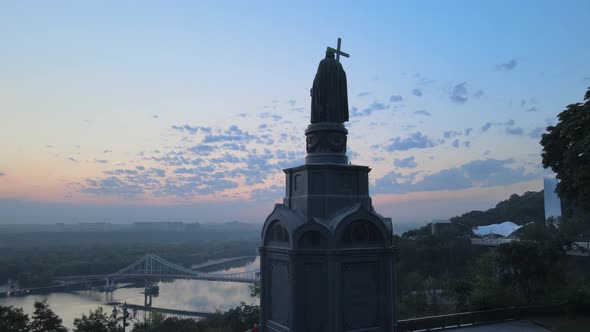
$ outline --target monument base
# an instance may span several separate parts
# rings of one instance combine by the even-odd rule
[[[322,163],[345,164],[349,163],[346,154],[347,136],[348,132],[343,124],[334,122],[311,123],[305,132],[306,138],[306,149],[308,154],[305,159],[306,164],[318,164]]]

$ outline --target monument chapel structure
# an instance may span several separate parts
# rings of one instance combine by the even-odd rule
[[[307,154],[304,165],[286,169],[286,193],[282,204],[277,204],[266,220],[261,233],[262,243],[259,249],[261,258],[261,331],[267,332],[281,331],[306,332],[378,331],[387,332],[394,331],[395,319],[394,255],[396,250],[392,245],[392,223],[390,218],[384,218],[374,210],[369,193],[369,167],[349,164],[346,154],[347,136],[348,132],[343,123],[349,120],[348,109],[346,75],[339,60],[340,55],[349,56],[340,50],[340,38],[337,49],[328,47],[325,58],[320,62],[311,91],[311,123],[305,132]]]

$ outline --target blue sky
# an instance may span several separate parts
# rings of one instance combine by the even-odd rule
[[[542,189],[539,138],[543,130],[567,104],[579,101],[590,84],[590,51],[585,35],[590,17],[590,4],[586,1],[471,2],[467,1],[307,2],[158,2],[124,3],[112,1],[89,3],[59,1],[0,3],[0,154],[0,222],[56,222],[163,220],[169,218],[206,221],[242,220],[261,223],[276,201],[283,197],[283,169],[304,162],[304,130],[309,121],[309,87],[327,45],[334,47],[339,36],[351,58],[342,60],[348,77],[350,114],[349,154],[353,163],[371,166],[371,190],[377,210],[402,225],[455,215],[474,209],[488,208],[513,193]]]

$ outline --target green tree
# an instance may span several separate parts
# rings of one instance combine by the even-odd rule
[[[558,125],[547,127],[547,133],[543,134],[540,143],[543,147],[542,158],[543,167],[552,169],[556,173],[559,180],[556,191],[559,197],[573,203],[578,207],[586,210],[590,210],[590,87],[585,94],[583,102],[568,105],[558,116]]]
[[[469,310],[469,298],[471,295],[473,290],[473,286],[471,282],[464,280],[460,279],[458,280],[450,280],[444,285],[443,292],[444,296],[453,300],[455,304],[455,307],[458,312],[463,312]]]
[[[54,313],[46,302],[35,302],[34,307],[35,309],[28,327],[30,332],[67,332],[67,330],[62,324],[62,319]]]
[[[255,297],[259,298],[260,296],[260,284],[256,283],[257,284],[250,284],[249,286],[251,294],[250,293],[251,297]],[[259,280],[260,276],[260,272],[256,272],[256,276]]]
[[[515,241],[499,246],[497,259],[500,275],[505,284],[520,290],[527,302],[531,302],[534,296],[542,295],[547,286],[547,282],[552,274],[558,273],[559,269],[558,263],[564,261],[566,254],[563,244],[557,241],[545,242],[539,242],[523,240],[521,241]]]
[[[118,327],[116,322],[109,319],[109,315],[105,312],[104,312],[102,307],[98,307],[95,311],[90,311],[87,317],[84,313],[81,318],[76,318],[74,321],[74,332],[118,332],[123,331],[123,327]]]
[[[0,331],[7,332],[28,332],[27,326],[29,320],[27,315],[23,313],[22,309],[9,306],[0,306]]]

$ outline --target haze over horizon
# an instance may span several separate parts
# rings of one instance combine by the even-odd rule
[[[348,147],[351,163],[371,166],[371,192],[376,210],[400,225],[420,225],[432,219],[448,218],[476,209],[487,209],[514,193],[543,189],[543,170],[540,161],[540,134],[568,104],[580,101],[590,82],[590,54],[585,34],[590,17],[589,1],[568,1],[560,4],[544,1],[477,3],[459,1],[418,4],[381,2],[362,3],[334,2],[269,3],[189,2],[127,4],[111,1],[96,3],[0,3],[0,116],[0,223],[181,221],[222,222],[233,220],[261,223],[284,194],[284,169],[305,162],[305,128],[309,123],[310,103],[309,88],[327,46],[335,47],[337,38],[342,37],[342,49],[352,56],[341,60],[347,73],[350,114]]]

